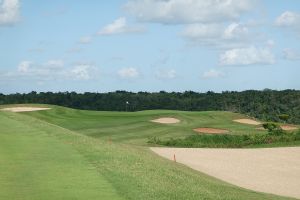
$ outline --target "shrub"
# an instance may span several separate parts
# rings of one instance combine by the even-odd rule
[[[268,123],[264,123],[262,124],[264,129],[266,129],[270,132],[274,131],[275,130],[280,129],[280,126],[279,125],[275,123],[267,122]]]
[[[289,119],[290,116],[286,114],[282,114],[278,115],[279,118],[280,119],[285,122]]]
[[[268,134],[271,135],[282,135],[286,133],[278,124],[269,122],[268,123],[264,123],[263,126],[264,128],[268,130]]]

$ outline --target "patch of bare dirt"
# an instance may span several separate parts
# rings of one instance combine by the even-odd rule
[[[156,147],[150,149],[159,155],[168,159],[173,160],[175,154],[177,162],[184,164],[196,170],[200,171],[209,175],[238,186],[256,191],[292,197],[296,198],[300,198],[300,192],[299,188],[300,182],[300,147],[270,148],[248,149],[224,149],[190,148],[162,148]]]
[[[48,110],[52,108],[35,107],[10,107],[8,108],[4,108],[0,110],[4,111],[17,112],[29,112],[33,111]]]
[[[239,123],[254,125],[259,125],[262,123],[251,119],[235,119],[237,120],[232,120]]]
[[[224,129],[208,128],[195,128],[197,129],[192,129],[195,131],[200,133],[213,134],[224,134],[229,132],[229,131]]]
[[[164,124],[172,124],[179,123],[180,121],[179,119],[168,117],[163,117],[165,118],[160,118],[152,120],[150,121],[152,122]]]
[[[281,125],[280,127],[284,130],[289,131],[293,130],[297,130],[298,128],[296,126],[288,125]]]

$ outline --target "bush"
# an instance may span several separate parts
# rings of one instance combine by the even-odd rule
[[[290,116],[286,114],[282,114],[278,115],[279,118],[280,119],[285,122],[287,122],[287,120],[288,120]]]
[[[270,132],[274,131],[275,130],[281,129],[279,125],[275,123],[267,122],[268,123],[264,123],[262,124],[264,129],[266,129]]]
[[[264,123],[263,126],[264,128],[268,130],[268,134],[271,135],[282,135],[286,133],[278,124],[269,122],[268,123]]]

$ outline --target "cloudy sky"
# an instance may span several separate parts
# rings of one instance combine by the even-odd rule
[[[271,0],[115,0],[108,1],[90,0],[45,0],[41,1],[31,0],[0,0],[0,93],[7,93],[37,91],[72,91],[83,92],[87,91],[102,92],[118,90],[141,91],[179,91],[192,90],[202,92],[210,90],[218,92],[227,90],[266,89],[300,89],[300,1],[296,0],[275,1]]]

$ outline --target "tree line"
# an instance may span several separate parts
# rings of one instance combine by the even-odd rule
[[[253,90],[249,90],[240,92],[232,91],[226,91],[219,93],[209,91],[205,93],[200,93],[191,91],[179,92],[167,92],[163,91],[157,92],[136,92],[119,91],[104,93],[95,93],[87,92],[83,93],[69,92],[40,92],[38,93],[34,91],[26,94],[22,94],[18,93],[5,95],[0,93],[0,104],[11,104],[32,103],[51,104],[69,107],[78,109],[112,111],[134,111],[160,109],[164,109],[190,111],[208,111],[217,110],[237,112],[246,114],[263,120],[276,121],[281,121],[279,116],[288,115],[287,122],[300,124],[300,90],[284,90],[280,91],[274,90],[266,89],[261,91]]]

